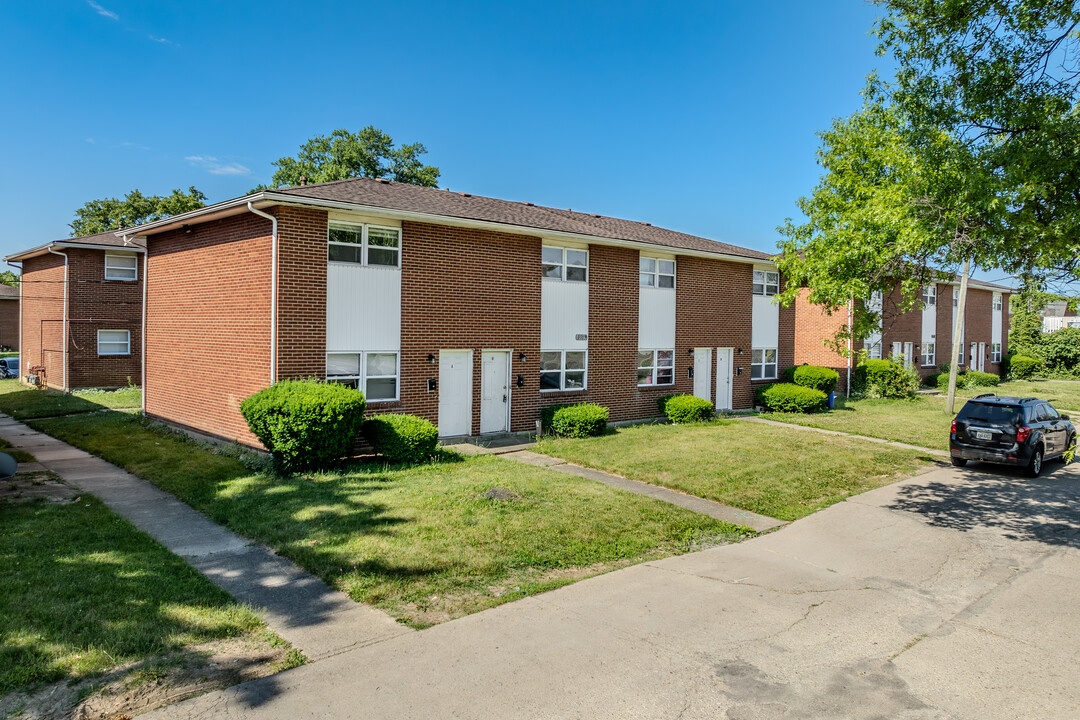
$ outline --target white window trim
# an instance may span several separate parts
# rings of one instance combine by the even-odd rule
[[[753,270],[752,290],[754,295],[769,297],[777,295],[779,291],[780,280],[778,271],[758,270]],[[757,276],[760,272],[763,275],[761,284],[757,282]],[[761,285],[762,291],[758,292],[753,286]],[[770,276],[775,276],[775,282],[770,282]]]
[[[990,362],[996,363],[1000,363],[1002,359],[1001,347],[1001,343],[991,343],[991,355]]]
[[[1000,312],[1003,307],[1003,297],[1001,293],[994,293],[992,297],[992,308],[994,312]]]
[[[545,370],[541,368],[540,375],[558,373],[560,376],[560,388],[541,388],[540,393],[582,392],[588,389],[588,352],[585,350],[560,350],[549,349],[545,350],[541,350],[541,355],[545,353],[560,353],[560,370]],[[567,369],[566,364],[566,356],[568,352],[579,352],[584,354],[584,370]],[[579,388],[566,388],[566,372],[583,372],[583,385]]]
[[[104,279],[112,281],[135,282],[139,280],[139,266],[138,255],[114,253],[105,253],[104,275]],[[110,277],[110,270],[117,270],[130,271],[131,268],[124,267],[110,266],[110,258],[124,258],[125,260],[133,258],[135,260],[134,267],[135,277]]]
[[[778,371],[779,363],[779,357],[778,348],[752,348],[751,353],[751,382],[774,380],[778,379],[779,375]],[[765,363],[765,353],[770,350],[774,351],[775,363]],[[753,369],[755,365],[762,367],[762,375],[758,378],[753,378]],[[762,352],[762,363],[753,363],[753,352]],[[772,366],[772,375],[766,375],[766,369]]]
[[[99,329],[96,336],[97,340],[97,354],[100,356],[131,356],[131,335],[130,330],[120,329]],[[104,332],[121,332],[126,334],[125,350],[121,352],[103,352],[101,334]],[[121,341],[105,340],[105,345],[121,345]]]
[[[922,367],[931,367],[936,365],[936,343],[923,343],[920,354]],[[933,347],[933,351],[929,356],[929,361],[927,361],[927,355],[925,351],[927,346]]]
[[[641,388],[660,387],[670,387],[674,386],[676,377],[675,372],[675,348],[641,348],[637,350],[639,354],[648,352],[652,353],[651,368],[650,366],[652,383],[638,383],[637,387]],[[657,378],[660,367],[658,364],[658,352],[670,352],[672,357],[671,372],[671,382],[660,383]],[[635,373],[646,368],[640,365],[635,369]],[[665,365],[664,369],[668,369]]]
[[[400,401],[401,391],[401,361],[400,352],[396,350],[384,350],[366,351],[354,350],[352,351],[339,351],[327,352],[326,356],[337,355],[360,355],[360,375],[331,375],[327,372],[325,376],[327,381],[350,380],[357,380],[358,387],[364,394],[367,404],[378,403],[388,403]],[[377,354],[390,355],[395,355],[395,375],[367,375],[368,356]],[[395,396],[391,398],[384,398],[374,399],[368,398],[366,384],[368,379],[388,379],[389,377],[395,379]]]
[[[677,283],[677,262],[675,258],[641,254],[639,257],[639,287],[648,287],[663,290],[669,290],[674,291]],[[654,269],[651,273],[640,269],[640,261],[646,259],[654,261]],[[660,272],[660,261],[671,262],[673,266],[673,273],[664,273]],[[672,286],[669,288],[660,286],[660,277],[672,277]],[[641,275],[651,275],[653,278],[653,285],[646,285],[641,283]]]
[[[922,295],[922,300],[924,304],[924,307],[936,307],[936,285],[928,285],[923,288]]]
[[[327,260],[329,264],[347,266],[358,266],[400,271],[402,262],[402,232],[401,228],[340,220],[332,220],[327,223]],[[335,261],[329,259],[329,246],[334,245],[344,247],[358,247],[353,243],[345,243],[330,241],[330,230],[332,226],[349,226],[361,229],[362,241],[360,245],[362,262],[358,263],[346,261]],[[368,262],[369,245],[368,236],[369,229],[374,229],[390,231],[397,234],[397,248],[391,248],[380,246],[373,246],[377,249],[386,250],[395,250],[397,254],[397,265],[372,264]]]
[[[867,341],[864,342],[864,347],[867,351],[867,359],[881,359],[881,343],[880,341],[872,343]]]
[[[541,276],[544,281],[555,282],[580,283],[585,284],[589,283],[589,264],[590,258],[588,249],[584,248],[544,244],[543,243],[541,253],[545,249],[559,250],[561,252],[560,271],[560,277],[556,278],[548,277],[543,274],[543,265],[554,264],[545,262],[541,255]],[[567,251],[571,251],[584,252],[586,256],[586,263],[584,266],[576,264],[570,264],[567,260]],[[585,278],[583,281],[567,279],[567,267],[582,268],[585,270]]]

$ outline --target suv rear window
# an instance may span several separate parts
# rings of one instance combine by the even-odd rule
[[[985,423],[992,425],[1019,425],[1021,407],[1004,405],[973,402],[968,402],[958,414],[957,419]]]

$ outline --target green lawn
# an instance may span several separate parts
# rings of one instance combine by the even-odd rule
[[[280,478],[254,472],[235,457],[212,452],[182,437],[127,413],[105,413],[31,422],[37,428],[107,459],[160,486],[239,533],[266,544],[360,601],[375,605],[417,628],[541,591],[617,567],[746,537],[751,531],[654,500],[583,479],[488,456],[465,459],[447,452],[440,462],[404,469],[361,464],[334,472]],[[510,500],[486,499],[480,495],[498,487],[518,496]]]
[[[947,450],[951,418],[945,411],[944,401],[935,396],[917,396],[908,400],[884,399],[865,399],[857,400],[837,398],[835,408],[829,412],[808,414],[790,413],[763,413],[761,417],[778,421],[851,433],[900,442],[933,449]]]
[[[1080,412],[1080,381],[1044,380],[1014,381],[1002,382],[997,388],[978,388],[959,390],[957,396],[967,398],[987,392],[993,392],[999,395],[1007,395],[1021,397],[1027,397],[1032,396],[1049,402],[1060,409]]]
[[[123,388],[113,391],[87,390],[77,390],[71,393],[48,389],[44,390],[29,388],[16,380],[0,380],[0,413],[5,413],[17,419],[28,419],[107,409],[136,408],[141,407],[141,393],[138,387]]]
[[[794,428],[789,429],[736,420],[728,420],[696,425],[645,425],[620,429],[603,437],[584,439],[543,439],[540,451],[586,466],[685,492],[783,520],[795,520],[850,496],[919,472],[931,459],[917,452],[875,445],[856,439],[823,436]]]
[[[280,641],[264,630],[262,621],[249,609],[236,603],[187,564],[104,507],[96,498],[86,495],[67,505],[41,501],[18,503],[0,498],[0,694],[44,682],[95,675],[123,665],[218,638],[249,636],[259,644]]]

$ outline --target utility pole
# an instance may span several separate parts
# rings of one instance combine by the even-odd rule
[[[964,326],[964,320],[967,288],[969,276],[969,260],[965,259],[963,263],[957,311],[953,330],[949,380],[946,407],[948,413],[952,415],[954,411],[955,395],[957,381],[959,356],[962,351],[961,338],[961,330]]]

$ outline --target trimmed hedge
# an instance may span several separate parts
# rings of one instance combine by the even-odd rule
[[[993,374],[980,371],[970,370],[965,374],[965,387],[969,388],[976,387],[991,387],[998,386],[1000,382],[1000,377]]]
[[[801,386],[819,390],[827,395],[834,392],[839,381],[839,372],[829,368],[806,364],[785,369],[783,375],[786,382]]]
[[[1009,377],[1019,380],[1024,380],[1032,378],[1042,367],[1042,362],[1038,359],[1023,355],[1014,355],[1008,358],[1007,373]]]
[[[680,394],[666,397],[661,407],[666,417],[673,423],[677,424],[707,421],[712,419],[715,414],[712,404],[708,401],[690,394]]]
[[[760,388],[756,393],[759,403],[768,410],[780,412],[810,413],[827,409],[828,397],[824,392],[815,389],[789,383],[774,383]]]
[[[921,383],[918,373],[912,368],[907,368],[900,364],[886,359],[867,359],[855,366],[852,376],[852,390],[854,395],[872,398],[898,398],[911,397],[919,387]]]
[[[438,445],[438,428],[426,419],[406,414],[382,414],[369,419],[363,423],[363,434],[376,452],[390,462],[399,463],[418,463],[426,461],[434,455]]]
[[[360,432],[366,403],[362,392],[344,385],[310,380],[283,380],[247,398],[241,403],[240,410],[252,432],[271,453],[277,467],[289,472],[325,465],[350,453]]]
[[[578,438],[602,435],[606,431],[609,413],[607,408],[591,403],[580,403],[572,405],[557,405],[545,407],[541,411],[541,419],[543,431],[556,436]]]

